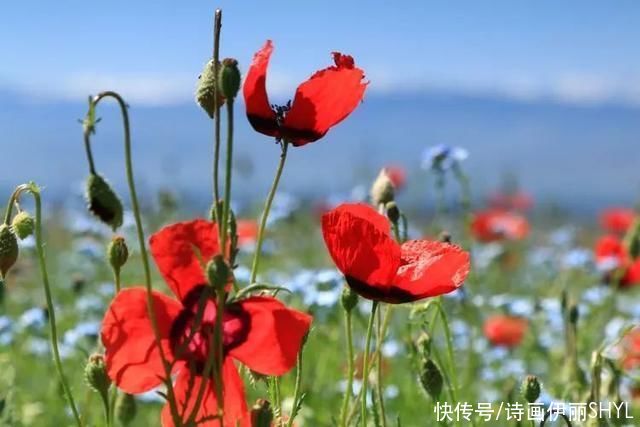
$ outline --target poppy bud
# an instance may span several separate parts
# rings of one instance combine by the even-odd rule
[[[238,61],[232,58],[227,58],[222,61],[222,65],[219,70],[219,90],[225,98],[232,100],[235,98],[239,90],[241,81],[241,75],[238,66]]]
[[[273,413],[271,409],[270,403],[266,400],[262,399],[258,399],[252,408],[251,413],[251,426],[256,427],[271,427],[273,420]]]
[[[371,187],[370,194],[372,202],[375,206],[384,205],[390,202],[394,201],[394,188],[393,184],[388,175],[385,169],[382,169]]]
[[[224,289],[226,285],[229,281],[231,271],[228,265],[224,259],[222,255],[218,254],[207,264],[207,272],[209,283],[212,286],[216,289]]]
[[[539,381],[537,377],[533,375],[528,375],[523,381],[521,385],[521,391],[523,395],[527,402],[531,403],[535,402],[539,398],[541,390],[541,386]]]
[[[355,308],[358,302],[358,295],[348,286],[344,286],[341,296],[341,304],[344,310],[349,313]]]
[[[416,349],[420,355],[425,358],[429,357],[431,350],[431,346],[432,340],[429,334],[422,332],[415,342]]]
[[[429,358],[423,360],[420,368],[419,379],[423,388],[433,399],[437,400],[441,392],[443,384],[443,377],[437,365]]]
[[[397,204],[393,201],[386,203],[385,208],[386,215],[389,220],[394,224],[398,223],[400,216],[400,212]]]
[[[33,234],[35,226],[34,218],[25,211],[21,211],[13,218],[12,223],[13,232],[14,231],[18,238],[22,240]]]
[[[569,322],[575,325],[577,323],[579,316],[579,311],[577,305],[571,305],[569,308]]]
[[[217,101],[214,102],[214,99],[216,87],[216,78],[213,60],[209,60],[205,66],[200,76],[196,90],[196,102],[206,111],[210,118],[214,118],[216,109],[222,106],[224,102],[224,98],[219,90],[218,92]]]
[[[126,262],[128,258],[129,254],[128,248],[124,238],[120,236],[115,236],[112,240],[109,245],[107,250],[109,262],[115,272],[119,273],[121,268]]]
[[[102,395],[107,395],[111,382],[109,376],[107,375],[104,357],[100,354],[92,354],[89,358],[84,371],[85,380],[89,387]]]
[[[0,278],[4,278],[9,270],[15,263],[17,260],[19,252],[17,238],[12,228],[5,224],[1,224],[0,227]]]
[[[86,185],[86,198],[88,205],[88,209],[103,222],[108,225],[114,230],[121,226],[123,222],[123,207],[119,198],[108,183],[99,175],[95,174],[91,174],[88,179]]]
[[[137,410],[136,403],[134,396],[130,394],[126,393],[120,393],[117,397],[114,410],[116,418],[122,426],[126,427],[132,422],[136,415]]]
[[[440,233],[439,240],[444,243],[451,243],[452,241],[452,237],[450,233],[447,231],[445,230]]]

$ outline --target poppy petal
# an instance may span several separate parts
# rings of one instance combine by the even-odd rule
[[[243,381],[240,377],[233,361],[228,357],[223,364],[224,406],[224,427],[250,427],[250,417],[246,403]],[[193,410],[203,378],[198,375],[194,375],[187,368],[179,373],[174,388],[175,396],[178,403],[178,412],[182,415],[183,423],[187,420]],[[206,427],[220,427],[219,420],[211,418],[218,414],[217,401],[215,393],[215,384],[212,380],[207,382],[203,398],[195,418],[197,426]],[[161,418],[163,427],[174,427],[168,402],[162,409]]]
[[[101,339],[106,351],[105,357],[108,375],[119,388],[129,393],[140,393],[148,391],[160,385],[161,379],[164,375],[164,368],[156,344],[151,322],[148,317],[146,289],[137,287],[125,289],[118,293],[107,310],[102,323]],[[152,297],[161,343],[166,357],[171,357],[171,351],[169,339],[172,322],[178,315],[182,307],[177,301],[157,292],[153,292]]]
[[[207,283],[204,271],[204,266],[214,255],[220,253],[217,227],[215,223],[202,219],[178,223],[167,226],[151,236],[150,243],[151,252],[164,279],[176,296],[182,301],[194,287]]]
[[[243,88],[243,92],[246,108],[246,113],[249,121],[255,130],[266,135],[277,137],[279,133],[279,129],[275,113],[271,107],[266,90],[266,80],[267,70],[270,58],[273,51],[273,45],[270,39],[265,44],[254,56],[253,61],[248,71]]]
[[[285,117],[283,125],[283,133],[293,145],[300,146],[315,141],[325,135],[327,131],[347,117],[361,102],[367,85],[364,81],[364,72],[355,66],[351,56],[335,52],[333,54],[335,65],[316,72],[312,77],[297,88],[291,109]]]
[[[301,350],[302,342],[309,329],[312,319],[308,314],[288,308],[275,298],[265,297],[252,297],[239,302],[240,307],[250,316],[250,327],[248,335],[243,343],[230,350],[229,355],[243,363],[256,372],[266,375],[282,375],[295,366],[297,354]]]
[[[402,265],[398,270],[396,278],[394,282],[395,286],[414,296],[414,300],[446,294],[455,290],[462,285],[469,272],[470,266],[469,254],[456,245],[437,241],[417,240],[411,240],[402,244]]]
[[[368,205],[360,204],[343,204],[322,216],[322,228],[324,240],[329,252],[337,267],[346,276],[351,277],[366,284],[384,289],[388,288],[400,265],[401,255],[400,247],[390,236],[390,225],[387,219]]]

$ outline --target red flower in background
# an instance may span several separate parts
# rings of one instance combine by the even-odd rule
[[[273,49],[272,43],[269,39],[255,55],[246,77],[243,90],[248,120],[255,130],[266,135],[285,140],[296,146],[301,146],[319,139],[325,135],[329,129],[344,119],[356,108],[363,98],[366,85],[363,81],[365,72],[355,66],[353,57],[336,52],[332,53],[335,65],[316,72],[309,79],[298,86],[292,103],[282,107],[274,107],[270,104],[266,90],[266,79],[267,69]]]
[[[629,370],[635,369],[640,367],[640,328],[634,328],[625,335],[621,342],[621,351],[622,355],[621,362],[624,369]]]
[[[396,190],[398,190],[404,187],[406,183],[407,179],[407,175],[405,170],[402,166],[394,165],[388,165],[384,169],[389,179]]]
[[[237,228],[238,242],[239,246],[245,246],[254,244],[256,242],[259,230],[259,226],[256,220],[237,220]]]
[[[391,237],[389,220],[369,206],[362,204],[344,204],[323,215],[322,222],[323,237],[330,254],[337,267],[345,276],[347,282],[354,291],[368,299],[393,303],[405,303],[452,292],[462,285],[469,271],[469,254],[457,246],[437,241],[417,240],[408,241],[400,245]]]
[[[626,208],[611,208],[603,211],[600,216],[599,220],[602,228],[610,233],[619,234],[624,234],[629,229],[636,217],[636,213],[634,210]]]
[[[512,193],[508,193],[496,192],[490,195],[489,200],[489,206],[494,209],[501,210],[514,210],[523,212],[529,210],[533,205],[533,199],[529,194],[519,191]]]
[[[151,251],[162,275],[177,299],[171,298],[159,292],[153,292],[153,303],[164,355],[174,364],[173,374],[177,374],[174,388],[179,412],[185,421],[193,408],[203,376],[204,364],[209,356],[209,350],[216,319],[217,306],[213,297],[207,300],[201,323],[195,333],[191,334],[201,297],[212,297],[213,291],[207,284],[202,265],[219,252],[216,225],[204,219],[170,225],[150,238]],[[233,360],[239,361],[263,375],[283,375],[295,365],[296,357],[311,323],[311,316],[289,309],[276,299],[268,297],[251,297],[225,306],[223,321],[224,360],[223,365],[224,405],[224,426],[250,427],[250,418],[244,394],[244,385]],[[106,350],[105,355],[108,375],[121,390],[134,394],[146,392],[160,385],[164,371],[147,310],[147,296],[145,288],[130,288],[122,291],[114,298],[106,313],[102,323],[101,338]],[[215,384],[211,377],[206,386],[206,393],[197,413],[196,420],[217,414]],[[168,404],[162,410],[162,426],[174,426]],[[220,422],[212,420],[198,425],[218,426]]]
[[[625,287],[633,285],[640,284],[640,259],[634,260],[630,257],[623,243],[618,237],[611,235],[605,235],[598,239],[595,246],[594,253],[597,267],[606,274],[605,280],[609,282],[618,277],[620,286]]]
[[[519,317],[504,315],[495,315],[488,318],[484,324],[483,329],[485,337],[494,345],[512,348],[517,346],[521,343],[528,328],[528,323],[526,319]]]
[[[475,213],[471,225],[471,231],[476,239],[482,242],[489,242],[501,240],[521,240],[527,236],[530,228],[527,219],[516,213],[493,209]]]

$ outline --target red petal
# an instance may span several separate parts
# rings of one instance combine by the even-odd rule
[[[286,114],[283,126],[283,132],[286,138],[296,146],[300,146],[315,141],[325,135],[327,131],[347,117],[359,104],[362,100],[367,84],[363,82],[364,71],[354,66],[353,57],[334,52],[334,61],[336,65],[317,72],[308,80],[298,87],[290,111]]]
[[[271,107],[266,90],[266,78],[269,61],[273,50],[272,41],[268,40],[265,44],[255,55],[247,74],[243,88],[243,92],[248,120],[255,130],[266,135],[275,137],[279,136],[279,132],[278,125],[276,121],[276,115]]]
[[[399,269],[395,281],[395,287],[413,296],[412,300],[416,300],[445,294],[453,291],[460,287],[468,275],[470,267],[469,254],[455,245],[436,241],[418,240],[406,241],[402,246],[402,265]]]
[[[121,389],[129,393],[140,393],[148,391],[160,385],[164,370],[158,350],[155,344],[155,336],[148,316],[146,290],[142,288],[127,288],[118,293],[107,310],[102,323],[101,338],[106,350],[106,363],[109,376],[117,385]],[[170,331],[173,320],[177,317],[182,307],[177,301],[157,292],[153,292],[153,303],[162,345],[166,357],[171,358],[172,356],[169,340]]]
[[[301,348],[303,338],[307,334],[313,317],[304,313],[290,309],[276,299],[268,297],[252,297],[244,300],[239,303],[242,309],[250,315],[251,323],[249,332],[245,341],[238,346],[230,350],[229,355],[235,358],[253,370],[265,375],[281,375],[289,371],[296,363],[296,357]]]
[[[151,251],[158,267],[166,282],[177,297],[182,301],[190,290],[196,286],[207,283],[204,271],[204,266],[214,255],[220,253],[217,227],[215,223],[201,219],[177,223],[164,228],[157,233],[151,236],[150,243]]]
[[[245,399],[244,384],[238,373],[234,363],[230,358],[226,358],[223,367],[224,403],[224,414],[223,427],[251,427],[249,414]],[[182,416],[184,423],[193,410],[202,381],[202,377],[198,375],[193,375],[188,369],[184,369],[179,375],[174,386],[174,390],[178,404],[178,411]],[[213,380],[207,382],[203,398],[195,419],[198,427],[221,427],[218,419],[205,420],[203,419],[216,415],[218,411],[215,390],[215,384]],[[168,402],[161,411],[162,427],[174,427]]]
[[[634,210],[626,208],[611,208],[604,211],[600,216],[600,224],[607,232],[620,234],[624,234],[632,224],[635,219],[636,215]]]
[[[390,236],[390,225],[387,219],[368,205],[360,204],[344,204],[323,215],[322,220],[323,237],[329,252],[337,267],[344,275],[356,279],[369,285],[385,289],[389,287],[400,265],[401,254],[400,247]]]

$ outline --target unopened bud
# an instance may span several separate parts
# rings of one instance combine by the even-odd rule
[[[222,62],[219,72],[219,89],[226,99],[233,100],[236,96],[239,90],[241,81],[241,75],[238,66],[237,60],[232,58],[225,58]]]
[[[394,201],[395,193],[393,184],[387,173],[385,169],[382,169],[371,187],[370,194],[372,202],[375,206],[384,205],[390,202]]]
[[[393,201],[386,203],[385,208],[386,215],[389,220],[394,224],[397,224],[400,218],[400,211],[397,205],[394,201]]]
[[[119,198],[108,183],[99,175],[95,174],[91,174],[88,179],[86,185],[86,198],[89,210],[104,223],[108,225],[114,230],[121,226],[123,222],[123,208],[122,203]]]
[[[5,278],[7,273],[17,260],[19,251],[17,238],[12,228],[6,224],[2,224],[0,227],[0,278]]]
[[[209,283],[212,286],[216,289],[224,289],[229,280],[231,276],[231,271],[228,265],[221,254],[217,254],[206,266]]]
[[[13,218],[12,222],[12,226],[13,230],[19,239],[23,240],[29,236],[33,234],[35,226],[35,222],[33,218],[29,213],[25,211],[21,211]]]
[[[196,90],[196,102],[205,110],[209,117],[213,119],[215,114],[216,109],[218,109],[223,105],[225,100],[220,91],[217,94],[217,100],[214,102],[217,81],[215,72],[213,59],[206,63],[200,76]]]
[[[103,355],[98,354],[94,354],[90,356],[85,368],[84,373],[85,380],[89,387],[102,395],[106,395],[111,384],[111,381],[106,370],[106,366]]]
[[[112,240],[109,245],[107,250],[109,262],[111,266],[116,273],[119,273],[122,266],[124,266],[128,258],[129,254],[128,248],[124,238],[120,236],[115,236]]]
[[[420,368],[419,379],[423,388],[433,399],[437,400],[442,390],[443,382],[442,374],[436,364],[429,358],[423,360]]]
[[[126,393],[120,393],[117,398],[115,404],[114,413],[115,411],[115,417],[121,425],[125,427],[129,426],[135,417],[137,412],[137,408],[135,399],[133,395]]]
[[[418,337],[415,342],[416,349],[421,357],[425,358],[429,358],[431,351],[431,346],[432,340],[430,335],[426,332],[422,332]]]
[[[444,243],[451,243],[452,241],[452,237],[450,233],[447,231],[445,230],[440,233],[439,240]]]
[[[576,305],[571,305],[569,308],[569,322],[575,325],[577,322],[579,317],[579,313],[578,306]]]
[[[252,408],[251,413],[251,427],[271,427],[273,420],[273,413],[270,404],[267,400],[262,399],[258,399]]]
[[[539,397],[541,392],[541,386],[539,381],[537,377],[533,375],[528,375],[523,381],[521,385],[521,392],[523,396],[527,402],[532,403],[536,401]]]
[[[348,313],[352,311],[357,305],[359,298],[356,292],[354,292],[347,284],[343,288],[341,296],[341,304],[344,310]]]

